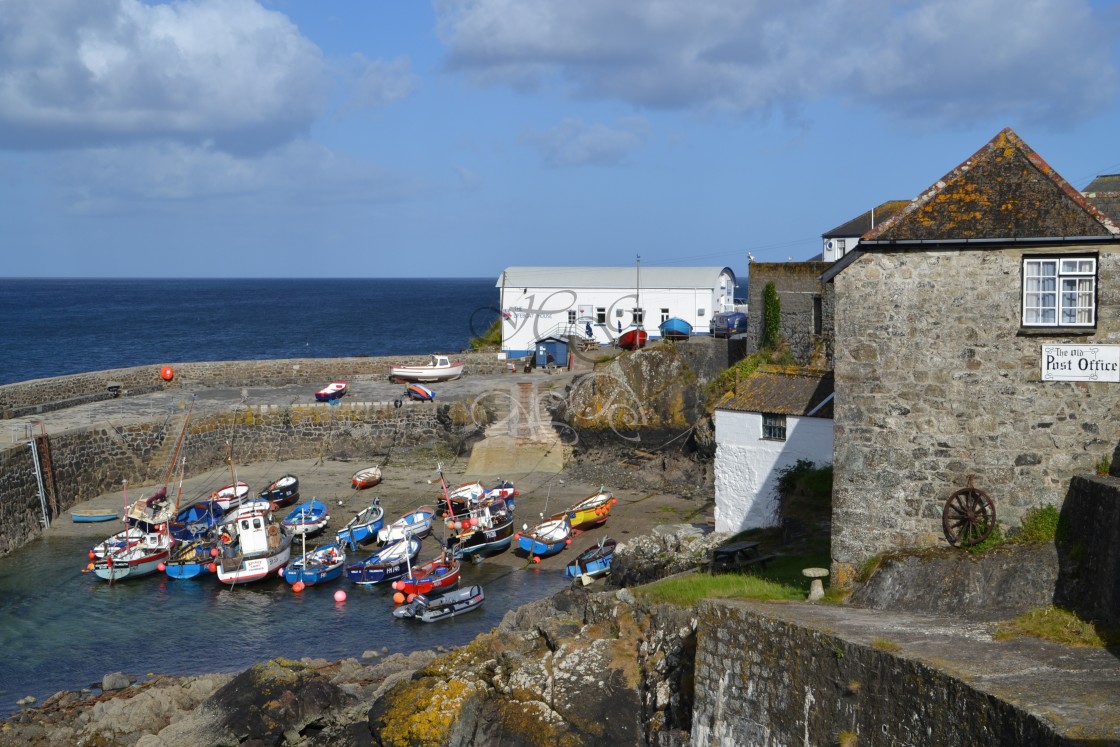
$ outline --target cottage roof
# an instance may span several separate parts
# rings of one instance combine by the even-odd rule
[[[823,234],[823,239],[850,237],[860,237],[907,206],[910,200],[890,200],[883,203],[857,217],[850,220]]]
[[[496,287],[506,287],[580,289],[585,288],[628,289],[636,287],[639,281],[637,266],[621,267],[540,267],[514,266],[508,268],[497,278]],[[735,282],[735,274],[730,268],[714,266],[702,267],[687,267],[643,266],[640,270],[640,288],[689,288],[712,289],[721,287],[720,278],[724,272],[729,276],[733,286]]]
[[[739,384],[736,393],[728,396],[717,405],[717,409],[747,412],[771,413],[798,416],[809,416],[832,419],[833,415],[832,397],[834,390],[833,373],[828,371],[778,366],[760,366],[756,372]]]
[[[1083,194],[1088,198],[1106,215],[1120,226],[1120,174],[1102,175],[1097,177],[1083,190]]]
[[[923,241],[933,242],[978,239],[1029,239],[1115,236],[1120,233],[1117,224],[1068,183],[1008,127],[1002,131],[973,155],[932,185],[902,210],[864,235],[861,247],[869,241],[880,243]]]

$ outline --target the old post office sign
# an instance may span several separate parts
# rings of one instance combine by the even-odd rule
[[[1043,345],[1041,349],[1041,376],[1044,381],[1081,381],[1120,382],[1120,345],[1090,345],[1086,346],[1068,345]]]

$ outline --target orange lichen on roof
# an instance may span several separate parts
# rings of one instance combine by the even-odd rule
[[[1120,234],[1120,228],[1091,202],[1069,184],[1009,128],[1002,131],[972,156],[935,183],[905,208],[864,235],[863,239],[883,241],[942,240],[982,238],[1095,237]]]
[[[727,396],[717,405],[717,409],[803,416],[813,411],[830,397],[834,390],[832,371],[800,368],[795,366],[782,366],[766,365],[758,368],[754,374],[739,383],[736,393]],[[832,418],[831,402],[813,414],[818,417]]]

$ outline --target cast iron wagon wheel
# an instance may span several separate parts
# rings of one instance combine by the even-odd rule
[[[946,536],[950,543],[962,547],[967,547],[980,543],[991,535],[996,523],[996,512],[993,500],[983,491],[973,486],[971,476],[969,476],[968,486],[955,492],[947,499],[943,511],[943,528]]]

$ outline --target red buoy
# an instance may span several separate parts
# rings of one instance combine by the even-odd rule
[[[166,381],[171,381],[174,376],[174,372],[172,366],[164,366],[161,370],[160,374],[162,379]]]

